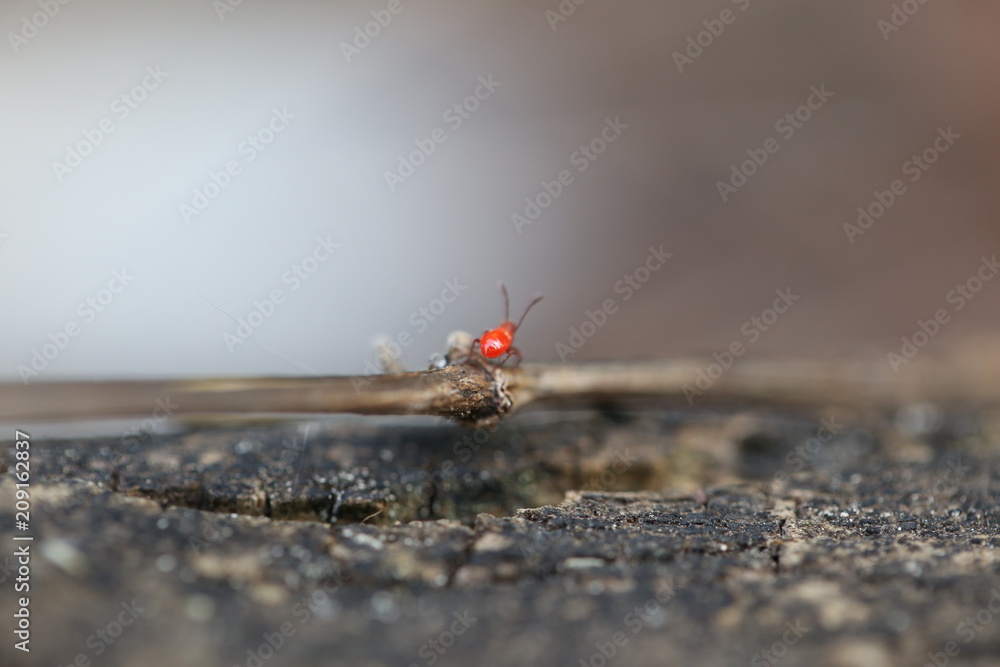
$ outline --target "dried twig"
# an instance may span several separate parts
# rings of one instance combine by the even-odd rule
[[[724,403],[812,406],[839,405],[849,407],[896,405],[915,400],[994,402],[998,397],[998,364],[985,363],[980,354],[970,359],[916,365],[896,375],[885,363],[822,364],[794,362],[739,362],[712,379],[707,361],[683,361],[604,364],[526,365],[513,369],[494,369],[474,361],[429,371],[376,376],[281,378],[235,378],[164,381],[59,382],[0,386],[0,421],[15,421],[142,416],[150,414],[156,401],[169,397],[178,415],[197,414],[353,413],[371,415],[436,415],[479,426],[494,423],[510,412],[532,404],[568,405],[595,402],[623,404],[641,398],[693,407]]]
[[[225,378],[194,380],[80,382],[37,383],[28,386],[0,385],[0,420],[41,420],[135,416],[148,415],[158,400],[170,399],[175,415],[201,414],[352,413],[375,415],[436,415],[474,422],[501,415],[500,398],[494,392],[494,381],[487,372],[471,366],[448,366],[439,370],[391,375],[289,378]]]

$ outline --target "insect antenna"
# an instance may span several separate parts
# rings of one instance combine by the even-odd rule
[[[509,298],[507,290],[505,285],[502,281],[498,283],[504,297],[505,303],[505,312],[504,321],[509,321]]]
[[[526,308],[516,326],[516,329],[519,329],[528,312],[535,305],[542,300],[543,296],[542,294],[537,294],[529,304]]]

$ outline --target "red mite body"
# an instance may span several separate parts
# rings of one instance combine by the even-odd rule
[[[496,358],[505,353],[511,348],[513,341],[516,326],[513,322],[505,321],[497,328],[484,333],[480,341],[480,350],[483,356],[491,359]]]
[[[497,328],[487,331],[479,338],[473,341],[472,348],[478,343],[480,352],[484,358],[495,359],[505,354],[508,355],[500,362],[501,366],[510,356],[516,356],[519,363],[522,357],[520,352],[513,344],[515,333],[522,323],[529,310],[542,299],[542,295],[537,295],[526,308],[520,319],[516,324],[509,319],[509,298],[505,285],[500,282],[500,287],[505,299],[505,319]]]

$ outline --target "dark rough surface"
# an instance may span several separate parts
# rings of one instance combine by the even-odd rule
[[[529,413],[510,420],[494,433],[426,422],[354,419],[187,430],[177,434],[130,439],[32,440],[32,653],[14,652],[11,639],[12,577],[13,479],[5,473],[0,482],[0,558],[4,609],[1,665],[69,665],[80,655],[92,665],[645,665],[693,664],[846,665],[1000,664],[1000,420],[984,409],[942,414],[931,406],[907,406],[896,414],[810,415],[756,413]],[[115,633],[123,604],[138,617],[107,645],[96,632]],[[4,447],[2,464],[12,466],[14,449]]]

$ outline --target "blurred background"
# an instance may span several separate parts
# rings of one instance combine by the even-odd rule
[[[4,381],[88,378],[374,372],[377,336],[398,340],[405,365],[420,369],[455,328],[479,333],[502,319],[498,279],[508,283],[515,316],[537,291],[545,294],[516,340],[528,360],[635,358],[714,353],[742,341],[749,356],[833,357],[893,352],[940,308],[949,316],[929,345],[952,343],[996,328],[1000,293],[987,262],[1000,245],[996,226],[1000,96],[995,3],[688,1],[671,3],[576,1],[452,3],[435,0],[379,0],[352,3],[180,0],[170,3],[18,1],[0,5],[2,110],[0,176],[0,304],[5,317],[0,373]],[[783,313],[773,312],[777,289],[797,297]],[[979,275],[973,299],[950,292]],[[873,215],[865,230],[857,226],[859,207]]]

